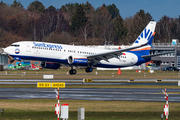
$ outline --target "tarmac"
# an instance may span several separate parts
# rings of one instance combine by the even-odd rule
[[[140,88],[63,88],[61,89],[60,90],[60,99],[77,100],[107,100],[114,101],[112,100],[123,101],[134,101],[155,102],[165,102],[164,93],[163,95],[162,89]],[[56,98],[56,94],[52,88],[0,88],[0,99],[54,99]],[[82,83],[85,84],[108,85],[147,85],[145,84],[152,85],[177,85],[177,83],[156,83],[158,82],[150,83],[134,83],[128,82],[126,83]],[[29,81],[24,82],[23,80],[18,80],[14,82],[12,81],[4,81],[0,80],[0,84],[38,84],[35,82]],[[180,95],[178,94],[171,94],[173,93],[169,94],[169,102],[180,102]],[[180,92],[180,89],[167,89],[167,93],[170,92]],[[68,84],[83,84],[81,83],[65,83]]]

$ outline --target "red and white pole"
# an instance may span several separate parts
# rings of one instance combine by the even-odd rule
[[[164,92],[163,90],[164,95],[165,93],[166,105],[164,105],[164,115],[166,115],[166,120],[168,120],[169,111],[168,98],[168,94],[166,92],[166,88]]]
[[[55,89],[56,94],[57,94],[56,98],[58,98],[58,104],[55,104],[55,114],[57,114],[57,120],[59,120],[60,116],[60,101],[59,88],[57,90]]]
[[[60,101],[59,98],[60,100],[59,91],[59,87],[58,89],[58,104],[60,105]],[[60,115],[60,111],[58,115],[58,120],[59,120]],[[59,107],[60,110],[60,106]]]
[[[59,104],[55,104],[55,114],[56,114],[59,116],[57,117],[58,119],[59,120],[60,108]]]

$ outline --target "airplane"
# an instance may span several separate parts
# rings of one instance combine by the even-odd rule
[[[110,50],[94,48],[90,48],[86,47],[70,45],[51,43],[46,42],[30,41],[24,41],[16,42],[5,48],[4,51],[7,55],[12,57],[13,59],[11,61],[17,60],[21,61],[22,59],[31,60],[41,61],[41,64],[42,68],[57,69],[62,65],[66,65],[70,67],[69,73],[70,75],[74,75],[77,73],[76,69],[73,69],[73,66],[85,66],[86,68],[85,70],[87,73],[92,72],[94,67],[113,68],[119,68],[137,65],[141,65],[143,63],[149,62],[153,56],[162,55],[162,52],[161,54],[153,55],[149,55],[153,38],[154,39],[156,22],[154,21],[150,21],[149,23],[141,33],[132,45],[128,48],[117,50]]]

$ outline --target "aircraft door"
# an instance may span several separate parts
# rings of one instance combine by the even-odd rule
[[[131,62],[130,60],[131,64],[132,65],[133,65],[137,62],[137,58],[138,59],[136,55],[132,54],[131,55],[131,60],[130,58]]]
[[[29,44],[26,46],[26,52],[31,52],[31,48]]]
[[[134,62],[134,57],[131,57],[131,63],[133,66]]]
[[[38,49],[36,49],[34,53],[36,54],[40,54],[40,50]]]

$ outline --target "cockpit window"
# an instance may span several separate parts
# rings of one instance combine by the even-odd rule
[[[11,46],[17,47],[21,46],[17,44],[12,44]]]

